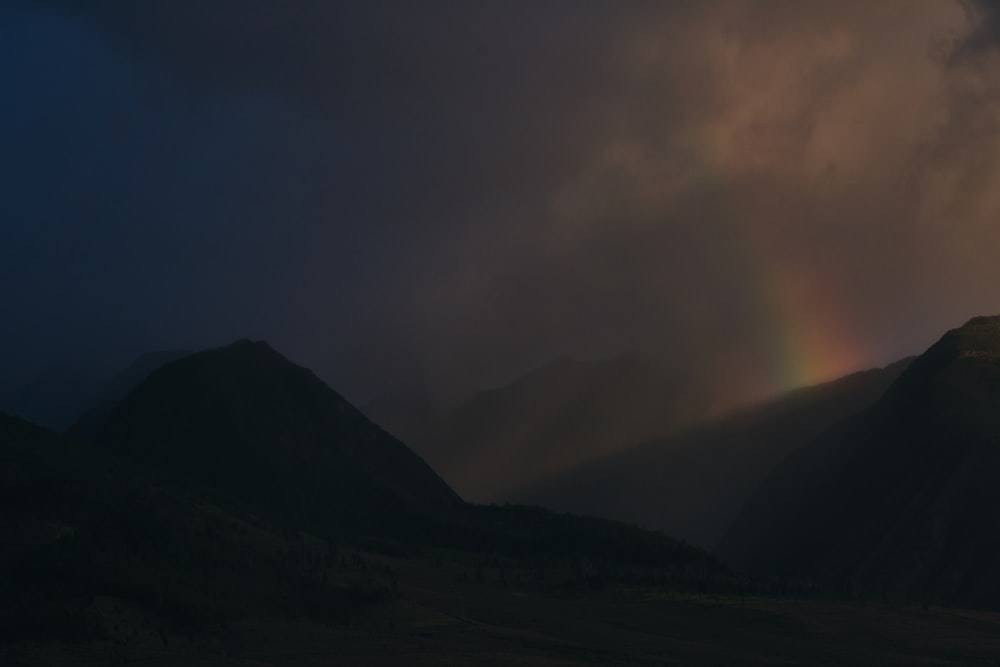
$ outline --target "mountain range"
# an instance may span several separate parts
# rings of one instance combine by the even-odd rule
[[[713,557],[662,535],[603,520],[561,515],[528,506],[484,507],[467,504],[415,453],[368,419],[308,370],[296,365],[262,342],[240,341],[229,346],[188,355],[155,369],[118,403],[97,426],[84,429],[85,439],[59,434],[13,417],[0,416],[0,520],[5,536],[0,562],[2,640],[140,643],[150,652],[180,641],[190,644],[219,624],[261,617],[341,622],[392,599],[396,574],[385,562],[369,571],[372,554],[405,555],[421,563],[428,548],[466,577],[529,577],[532,587],[564,589],[633,575],[636,568],[682,585],[728,585],[734,575]]]
[[[709,392],[702,391],[658,365],[631,353],[603,361],[581,361],[563,356],[495,389],[477,392],[455,406],[437,411],[416,396],[405,400],[380,398],[368,404],[364,411],[418,450],[464,498],[478,502],[508,502],[519,498],[518,490],[582,463],[599,460],[636,443],[671,433],[710,414],[714,406]]]
[[[190,354],[190,350],[177,349],[152,352],[141,355],[121,371],[112,374],[66,365],[50,367],[23,384],[0,391],[0,412],[16,416],[57,431],[63,431],[76,426],[81,419],[87,422],[99,422],[112,407],[152,371],[166,363]]]
[[[824,578],[844,586],[968,606],[997,606],[1000,602],[1000,533],[1000,395],[1000,317],[979,317],[948,333],[912,363],[875,404],[829,429],[789,457],[769,477],[722,544],[720,552],[751,571],[787,576]]]
[[[674,434],[639,442],[590,461],[566,467],[549,476],[518,488],[510,499],[568,511],[604,516],[660,530],[706,548],[715,548],[764,478],[786,457],[818,436],[823,430],[873,403],[910,363],[909,358],[883,368],[856,373],[826,384],[799,389],[760,405],[743,408],[724,417],[685,428]]]
[[[335,659],[356,664],[661,664],[799,664],[834,660],[839,664],[976,663],[1000,658],[1000,613],[940,610],[935,603],[1000,611],[1000,491],[1000,318],[976,318],[949,333],[918,358],[819,385],[699,426],[684,422],[703,405],[632,357],[593,364],[561,361],[500,390],[475,397],[456,412],[483,460],[499,461],[505,449],[514,461],[529,461],[540,442],[539,463],[518,482],[515,467],[493,466],[507,488],[551,505],[642,523],[657,530],[525,505],[475,505],[464,500],[428,462],[314,375],[262,342],[240,341],[222,348],[154,358],[130,375],[119,396],[63,434],[3,414],[0,418],[0,663],[5,664],[214,663],[245,659],[261,664],[306,664]],[[630,407],[622,386],[645,386],[644,400],[666,400],[659,421],[643,399]],[[626,445],[607,434],[663,429],[669,434]],[[719,542],[717,556],[660,532],[664,529],[697,543]],[[639,415],[635,428],[612,426],[622,415]],[[581,465],[566,464],[580,441]],[[460,437],[440,451],[458,452]]]
[[[226,347],[192,354],[155,370],[112,410],[91,440],[104,450],[149,466],[181,474],[244,501],[282,510],[310,523],[330,522],[333,529],[382,528],[391,520],[414,528],[419,509],[431,514],[461,503],[457,495],[413,452],[371,422],[311,372],[293,364],[262,342],[240,341]]]

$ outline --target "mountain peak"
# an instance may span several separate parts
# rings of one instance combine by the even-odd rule
[[[194,374],[200,377],[202,381],[214,384],[229,382],[247,382],[256,383],[266,377],[271,377],[275,374],[296,374],[306,376],[313,376],[312,372],[295,364],[263,340],[240,339],[225,346],[199,351],[166,364],[153,374],[163,376],[181,373]],[[248,387],[234,387],[242,393]]]
[[[977,373],[995,374],[993,362],[1000,361],[1000,316],[982,316],[972,318],[960,327],[950,330],[925,352],[916,359],[897,381],[887,394],[892,400],[909,400],[919,396],[929,396],[940,379],[946,375]]]
[[[120,455],[181,474],[249,502],[280,506],[301,516],[336,522],[342,527],[365,531],[365,521],[379,513],[393,516],[389,523],[399,524],[402,517],[459,505],[461,500],[418,456],[370,421],[308,369],[295,364],[262,341],[241,340],[224,347],[202,351],[164,365],[149,376],[119,403],[93,437],[96,443]],[[357,507],[372,508],[368,515],[351,510]]]
[[[217,349],[237,352],[244,351],[254,351],[267,352],[273,354],[278,354],[270,344],[263,340],[239,339],[227,345]]]
[[[267,342],[263,340],[240,339],[222,347],[203,351],[198,354],[210,355],[221,357],[239,357],[245,360],[268,360],[288,364],[292,363]]]
[[[995,490],[1000,472],[1000,317],[977,317],[948,332],[910,365],[884,396],[866,410],[827,429],[820,437],[785,460],[747,508],[741,525],[736,527],[725,550],[738,555],[744,566],[772,574],[840,577],[885,591],[945,600],[951,603],[1000,605],[1000,576],[995,567],[1000,551],[994,528],[1000,520],[1000,497]]]
[[[941,342],[947,341],[952,345],[960,357],[1000,358],[1000,316],[979,316],[971,319],[961,327],[948,332]]]

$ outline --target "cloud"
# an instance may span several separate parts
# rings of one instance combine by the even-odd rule
[[[778,283],[807,280],[793,297],[764,319],[821,321],[838,328],[834,336],[809,334],[817,375],[828,375],[920,347],[933,332],[963,318],[965,312],[996,309],[998,302],[988,286],[1000,276],[991,255],[1000,237],[991,219],[997,215],[994,133],[988,121],[997,113],[993,88],[998,66],[985,55],[959,59],[953,56],[979,28],[959,4],[895,2],[838,4],[732,2],[703,4],[636,25],[617,52],[614,94],[596,99],[587,113],[599,120],[590,135],[590,154],[552,198],[555,244],[603,243],[630,227],[639,244],[663,247],[663,262],[651,258],[644,271],[633,265],[637,285],[654,285],[665,272],[682,291],[694,286],[716,309],[678,295],[669,305],[678,318],[723,351],[726,320],[746,334],[749,350],[762,351],[776,333],[770,321],[754,332],[754,310],[766,309]],[[699,266],[671,267],[685,250],[700,258]],[[761,374],[773,362],[760,354]]]
[[[133,122],[141,129],[192,119],[169,140],[198,154],[240,116],[245,120],[212,167],[231,196],[215,200],[214,218],[246,218],[254,232],[243,259],[203,275],[204,293],[183,317],[188,330],[236,331],[248,317],[214,317],[211,303],[240,291],[219,286],[248,281],[270,295],[261,306],[261,331],[358,393],[410,382],[435,389],[493,382],[563,352],[595,357],[634,348],[694,372],[724,379],[741,396],[822,378],[918,351],[944,328],[1000,306],[992,286],[998,283],[997,109],[1000,80],[994,3],[908,1],[815,3],[790,1],[461,3],[263,1],[133,2],[36,2],[103,35],[110,51],[142,70],[141,85],[167,85],[186,106],[166,114],[142,107]],[[192,184],[177,195],[174,212],[148,224],[174,244],[185,238],[172,231],[178,219],[198,215],[206,200]],[[128,189],[164,199],[183,166],[162,167],[163,152],[152,151],[156,179],[136,177]],[[793,346],[804,369],[793,378],[785,371]]]

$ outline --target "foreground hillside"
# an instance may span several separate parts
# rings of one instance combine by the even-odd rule
[[[19,420],[0,416],[0,514],[5,537],[0,552],[0,663],[6,666],[143,664],[156,665],[492,665],[496,666],[720,664],[956,665],[1000,661],[1000,615],[868,602],[836,601],[799,589],[794,600],[772,597],[781,585],[736,580],[710,567],[696,553],[681,550],[687,565],[677,568],[655,550],[661,540],[649,535],[654,558],[644,565],[615,552],[623,545],[607,537],[615,525],[561,517],[529,508],[485,508],[498,546],[513,540],[524,552],[416,548],[402,543],[338,543],[289,527],[275,525],[208,490],[104,455]],[[538,539],[538,525],[546,535],[571,547],[576,558],[561,558]],[[741,598],[723,593],[725,587],[746,589]],[[604,542],[609,554],[591,548]]]
[[[118,646],[139,638],[169,647],[175,640],[244,617],[275,615],[346,619],[358,606],[383,599],[383,589],[334,568],[322,570],[311,562],[333,555],[331,543],[286,530],[258,518],[232,503],[221,503],[208,492],[86,448],[59,435],[14,418],[0,415],[0,522],[4,537],[0,550],[0,641],[11,644],[62,642]]]
[[[858,416],[831,429],[783,464],[761,489],[723,545],[722,552],[751,571],[825,580],[843,587],[883,591],[888,595],[945,601],[953,605],[1000,606],[1000,485],[1000,317],[976,318],[950,332],[917,359],[876,404]]]
[[[472,568],[441,558],[404,558],[342,552],[341,557],[363,563],[352,571],[355,577],[389,581],[392,589],[383,602],[360,605],[347,619],[314,618],[304,615],[275,615],[238,618],[199,632],[170,631],[165,641],[140,618],[111,613],[125,606],[113,598],[101,600],[112,623],[128,623],[123,634],[91,642],[45,642],[25,637],[0,642],[0,662],[5,665],[104,665],[108,664],[328,666],[393,667],[397,665],[517,667],[712,665],[984,665],[1000,661],[1000,618],[999,614],[917,606],[893,606],[882,603],[764,597],[734,597],[680,594],[652,586],[585,587],[554,594],[504,582],[502,569]]]

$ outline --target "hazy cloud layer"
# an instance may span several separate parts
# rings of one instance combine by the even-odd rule
[[[4,13],[5,86],[18,103],[2,113],[8,227],[4,294],[14,316],[1,341],[25,367],[52,358],[107,358],[148,348],[208,344],[239,336],[267,337],[355,396],[405,384],[439,391],[502,379],[559,353],[601,355],[633,348],[694,372],[711,372],[738,394],[773,390],[790,381],[789,355],[800,356],[797,380],[814,380],[917,352],[945,328],[978,313],[1000,312],[999,144],[1000,58],[997,4],[907,0],[859,1],[356,3],[240,1],[62,2],[11,2]]]

